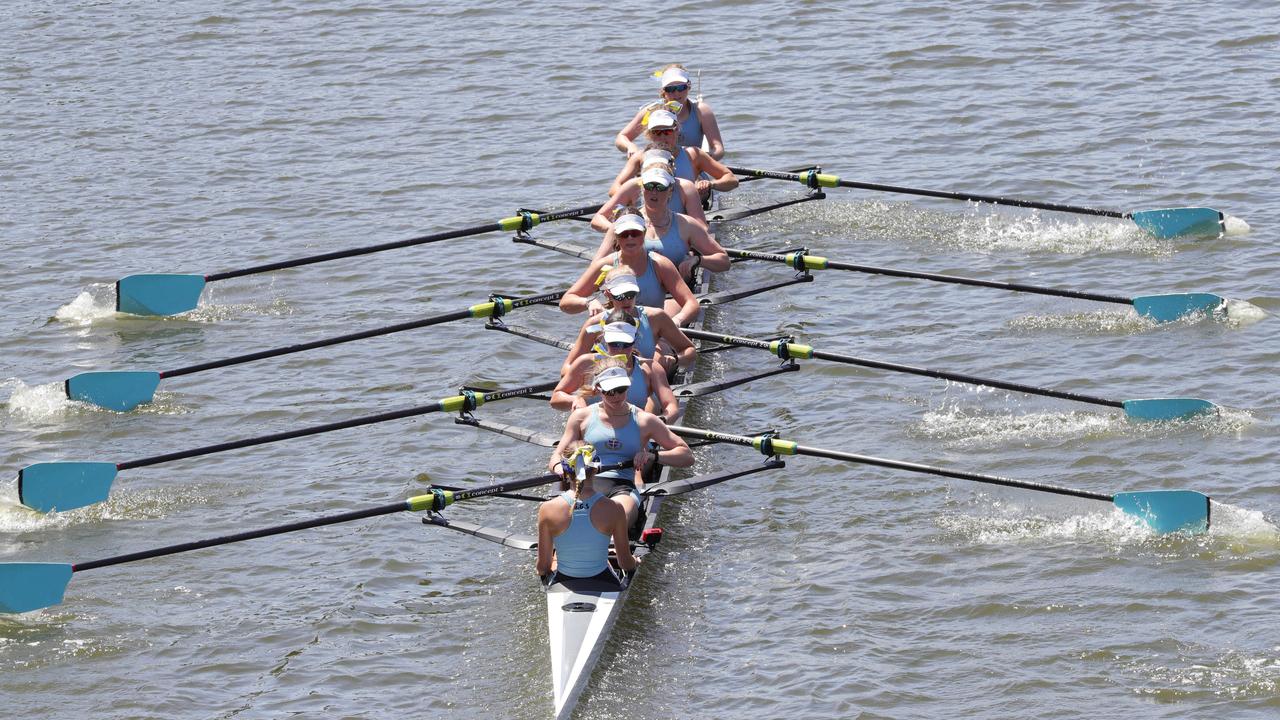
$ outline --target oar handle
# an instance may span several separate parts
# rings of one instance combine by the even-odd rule
[[[963,374],[904,365],[817,350],[805,344],[782,341],[766,341],[685,328],[683,332],[689,337],[766,350],[783,358],[809,359],[813,358],[872,368],[901,372],[1027,393],[1112,407],[1124,408],[1123,402],[1086,395]]]
[[[473,408],[488,402],[542,392],[552,389],[559,383],[552,381],[526,387],[481,394],[472,393],[445,398],[435,403],[305,428],[238,440],[121,463],[117,465],[118,471],[154,465],[172,461],[329,432],[437,412],[454,412]]]
[[[844,180],[834,176],[824,176],[814,175],[815,181],[824,187],[836,186],[876,191],[961,200],[1053,211],[1074,213],[1117,218],[1128,218],[1130,214],[1112,210],[1090,208],[1072,205],[1034,201],[1006,197],[959,192],[931,190],[883,184]],[[729,170],[737,174],[810,183],[807,175],[799,175],[746,168],[729,167]]]
[[[396,503],[276,526],[268,528],[226,535],[208,539],[177,544],[149,550],[100,559],[73,565],[73,572],[82,571],[217,546],[317,527],[341,523],[409,510],[407,501],[401,501]]]
[[[783,254],[766,253],[726,248],[726,253],[731,257],[784,263],[798,270],[815,270],[832,269],[932,281],[962,285],[987,287],[1012,291],[1130,305],[1134,304],[1131,298],[1071,290],[1050,288],[1014,283],[1008,283],[949,275],[863,265],[831,260],[825,257],[798,252]]]
[[[680,426],[669,426],[670,431],[678,435],[753,447],[768,455],[804,455],[853,462],[1002,486],[1046,492],[1109,502],[1113,500],[1112,495],[991,475],[954,470],[921,464],[806,446],[790,441],[768,436],[751,437]]]

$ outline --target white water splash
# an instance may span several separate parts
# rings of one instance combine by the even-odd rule
[[[1228,299],[1225,312],[1228,323],[1234,327],[1242,327],[1251,325],[1265,319],[1268,314],[1265,310],[1244,300]]]
[[[79,411],[87,405],[67,399],[63,385],[59,382],[32,385],[28,385],[18,379],[8,379],[1,384],[10,387],[11,391],[6,403],[10,415],[32,422],[43,423],[54,422],[64,419],[68,414]]]
[[[1251,232],[1251,228],[1247,222],[1238,217],[1227,215],[1224,221],[1224,235],[1229,236],[1235,236],[1247,234]]]
[[[19,504],[15,493],[11,491],[0,497],[0,534],[12,534],[63,530],[74,526],[98,524],[111,521],[156,519],[164,517],[177,509],[210,502],[238,494],[235,490],[206,486],[183,485],[179,487],[156,488],[134,491],[113,488],[110,497],[104,502],[64,512],[41,513]],[[7,545],[0,545],[0,553],[12,553],[18,549]]]
[[[1130,309],[1100,310],[1067,314],[1022,316],[1009,321],[1005,324],[1011,329],[1021,331],[1068,331],[1074,333],[1087,333],[1099,335],[1134,335],[1150,331],[1161,325],[1140,315]]]
[[[114,286],[109,284],[92,284],[90,289],[82,292],[71,302],[58,308],[53,316],[54,320],[77,326],[85,326],[115,318],[117,314],[115,308]]]

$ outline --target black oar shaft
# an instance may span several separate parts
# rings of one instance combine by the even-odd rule
[[[1064,289],[1051,288],[1015,283],[1008,283],[934,273],[870,266],[831,260],[823,258],[818,269],[832,269],[940,282],[963,285],[986,287],[1013,291],[1120,304],[1133,305],[1132,298]],[[757,252],[732,249],[725,249],[730,257],[778,262],[794,266],[794,256],[790,255]]]
[[[161,378],[169,378],[281,356],[360,340],[390,334],[481,316],[474,307],[466,310],[447,313],[407,322],[310,342],[256,352],[167,371],[160,372]],[[515,308],[556,301],[563,295],[562,291],[511,300],[511,306]]]
[[[118,471],[148,466],[221,452],[329,432],[437,412],[456,410],[453,402],[446,400],[435,403],[305,428],[249,438],[125,462],[117,465]],[[553,381],[526,387],[477,395],[477,401],[486,402],[553,390],[557,383]]]
[[[834,184],[839,186],[858,189],[979,202],[1002,205],[1117,218],[1128,218],[1129,214],[1113,210],[1090,208],[1064,204],[1043,202],[996,196],[958,192],[931,190],[883,184],[853,181],[838,179]],[[806,178],[797,174],[733,167],[727,168],[735,174],[801,182],[805,182]]]
[[[368,246],[336,251],[295,259],[275,262],[242,269],[216,273],[205,276],[206,282],[210,282],[350,257],[374,253],[503,230],[509,227],[504,221],[426,235]],[[594,205],[538,216],[538,222],[547,222],[596,212],[601,205]]]
[[[812,456],[853,462],[984,483],[1110,502],[1115,498],[1111,495],[1047,484],[943,468],[920,464],[807,446],[770,437],[772,449],[779,454]],[[685,437],[692,437],[733,444],[762,448],[761,437],[750,437],[679,426],[669,426],[673,433]]]
[[[177,544],[154,549],[106,558],[73,565],[73,572],[82,571],[222,545],[323,526],[347,522],[371,517],[404,511],[409,508],[404,500],[396,503],[324,517],[290,523],[257,530],[238,533],[202,540]]]
[[[963,374],[899,364],[816,350],[804,345],[789,343],[784,344],[705,331],[685,329],[685,333],[688,337],[757,348],[773,352],[786,345],[791,345],[802,350],[798,353],[792,353],[787,357],[813,358],[859,366],[918,375],[1039,395],[1111,407],[1124,408],[1123,402],[1081,394]]]

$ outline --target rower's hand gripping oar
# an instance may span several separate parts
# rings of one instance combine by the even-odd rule
[[[1007,283],[932,273],[862,265],[831,260],[825,257],[808,254],[807,249],[783,254],[767,253],[725,248],[726,253],[733,258],[776,262],[785,264],[799,271],[840,270],[974,286],[988,287],[1013,291],[1128,305],[1133,306],[1139,314],[1158,322],[1171,322],[1196,313],[1210,314],[1224,307],[1228,300],[1224,297],[1209,293],[1183,293],[1126,297],[1011,283]]]
[[[692,338],[766,350],[783,359],[818,359],[859,366],[931,377],[964,383],[991,387],[1122,409],[1129,419],[1151,421],[1186,419],[1205,414],[1217,414],[1220,408],[1209,401],[1197,398],[1164,398],[1115,400],[963,374],[886,362],[818,350],[808,345],[782,340],[769,341],[685,328],[684,333]]]
[[[552,213],[541,214],[525,212],[493,223],[420,236],[403,240],[343,250],[206,275],[182,274],[140,274],[127,276],[116,281],[116,311],[125,313],[160,316],[177,314],[194,309],[206,284],[211,282],[435,242],[493,232],[526,230],[542,223],[593,214],[600,208],[598,204]]]
[[[461,394],[444,398],[434,403],[295,430],[254,437],[120,463],[100,462],[50,462],[31,464],[18,472],[18,494],[21,504],[39,512],[66,511],[105,501],[119,471],[339,430],[437,412],[464,412],[498,400],[523,396],[555,389],[556,381],[518,388],[480,393],[465,391]]]
[[[968,193],[930,190],[890,185],[844,180],[835,175],[825,174],[816,169],[803,174],[788,173],[730,166],[728,170],[740,175],[800,182],[811,188],[826,188],[843,187],[986,203],[1059,212],[1128,219],[1147,232],[1159,238],[1168,238],[1190,235],[1242,234],[1248,232],[1250,226],[1242,220],[1208,207],[1169,208],[1126,212]]]
[[[22,613],[60,604],[73,573],[308,529],[401,512],[440,511],[453,504],[467,500],[506,493],[552,483],[560,479],[560,475],[548,474],[464,490],[446,490],[432,487],[427,493],[398,502],[203,540],[178,544],[76,564],[35,562],[0,563],[0,613]],[[630,462],[608,466],[608,470],[629,466]]]
[[[467,309],[428,317],[417,320],[309,342],[255,352],[166,371],[97,371],[82,373],[65,380],[64,387],[67,397],[72,400],[86,402],[115,411],[129,411],[142,404],[151,402],[161,380],[350,342],[472,318],[499,318],[515,309],[557,301],[564,293],[560,292],[511,299],[492,294],[488,302],[473,305]]]
[[[1137,518],[1157,533],[1186,532],[1198,533],[1207,531],[1210,520],[1210,504],[1208,496],[1190,490],[1173,490],[1122,492],[1113,495],[950,469],[807,446],[769,435],[751,437],[680,426],[670,426],[671,431],[681,436],[754,447],[766,456],[789,455],[804,455],[885,467],[976,482],[1110,502],[1126,514]]]

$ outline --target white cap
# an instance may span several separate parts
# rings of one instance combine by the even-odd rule
[[[663,148],[652,147],[644,151],[642,163],[642,169],[654,163],[669,164],[675,161],[672,154]]]
[[[683,70],[677,67],[671,67],[662,73],[660,80],[662,88],[672,84],[688,84],[690,81],[688,74]]]
[[[675,183],[675,179],[666,169],[658,167],[654,167],[646,170],[640,176],[642,186],[655,182],[663,184],[666,189],[670,189]]]
[[[620,234],[632,230],[637,230],[643,233],[646,231],[646,225],[644,220],[641,216],[634,214],[627,214],[621,216],[614,221],[613,228],[615,234]]]
[[[660,108],[650,112],[646,124],[647,129],[661,128],[670,127],[675,128],[678,124],[677,115],[669,110]]]
[[[639,288],[637,279],[634,274],[618,274],[606,280],[603,286],[604,289],[614,296],[630,292],[639,293]]]
[[[631,383],[629,373],[625,367],[617,366],[606,368],[595,377],[595,386],[600,389],[606,391],[613,390],[624,387],[630,387]]]
[[[605,324],[603,331],[603,339],[605,344],[616,343],[634,343],[637,329],[635,326],[625,322],[613,322]]]

